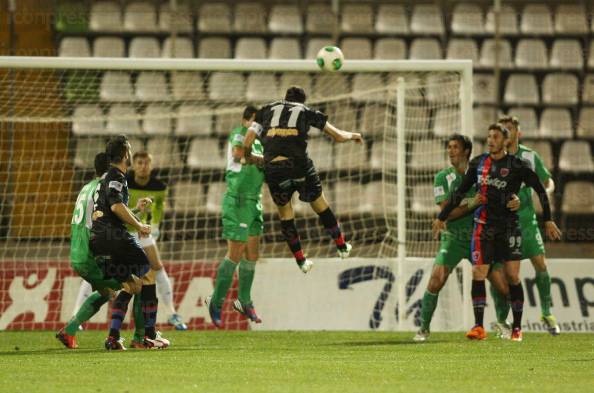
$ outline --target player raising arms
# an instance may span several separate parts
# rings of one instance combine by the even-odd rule
[[[251,288],[254,278],[256,263],[259,257],[259,247],[260,237],[263,231],[263,219],[261,197],[261,188],[264,181],[263,171],[257,166],[263,163],[262,146],[259,140],[254,140],[252,147],[252,153],[248,158],[255,161],[245,162],[243,143],[248,128],[254,120],[257,109],[252,106],[247,106],[244,110],[241,122],[241,126],[234,129],[228,138],[227,157],[227,165],[225,179],[227,188],[223,198],[222,205],[223,238],[227,240],[227,254],[219,266],[213,294],[207,300],[210,315],[215,326],[222,327],[221,311],[225,298],[233,280],[234,271],[238,268],[238,298],[233,305],[235,309],[253,322],[260,323],[261,319],[257,315],[251,297]]]
[[[474,213],[475,222],[471,244],[473,271],[472,294],[475,318],[475,326],[466,336],[470,338],[474,337],[473,331],[483,329],[483,318],[486,295],[485,282],[491,263],[504,261],[504,270],[509,284],[509,294],[512,306],[513,320],[512,341],[522,341],[521,324],[524,300],[523,288],[519,275],[522,237],[517,214],[506,207],[512,195],[518,193],[523,182],[537,192],[543,211],[546,233],[552,239],[560,239],[561,233],[552,219],[548,196],[537,175],[530,168],[527,162],[515,156],[507,154],[505,149],[509,136],[509,131],[500,124],[492,124],[488,130],[487,144],[489,152],[473,158],[460,186],[451,194],[448,201],[433,224],[433,231],[436,238],[445,228],[445,222],[454,208],[458,207],[471,187],[476,184],[477,190],[486,200],[486,204],[479,206]]]
[[[285,99],[265,105],[257,113],[254,121],[248,130],[243,145],[248,155],[257,136],[261,139],[264,149],[264,166],[265,178],[271,194],[280,216],[282,233],[302,272],[307,273],[313,265],[312,261],[306,258],[302,249],[295,221],[291,200],[293,193],[297,191],[301,201],[309,203],[314,211],[319,215],[322,224],[335,242],[338,254],[342,258],[348,257],[352,246],[346,242],[336,218],[325,199],[319,177],[312,161],[307,155],[307,145],[308,133],[311,127],[322,130],[337,142],[353,141],[362,144],[361,134],[341,130],[328,123],[326,114],[310,109],[305,105],[306,95],[302,87],[292,86],[286,92]]]

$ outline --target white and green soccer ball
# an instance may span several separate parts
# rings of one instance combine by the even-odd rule
[[[335,71],[339,70],[342,66],[344,61],[344,56],[342,52],[339,47],[333,46],[325,46],[318,52],[316,60],[317,64],[322,70],[327,71]]]

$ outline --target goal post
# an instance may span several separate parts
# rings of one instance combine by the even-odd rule
[[[260,60],[0,57],[0,121],[2,129],[0,156],[0,214],[0,272],[6,273],[0,283],[0,329],[39,326],[17,316],[3,325],[2,316],[11,306],[10,284],[19,276],[25,281],[24,288],[42,283],[53,263],[62,263],[50,291],[61,291],[49,297],[49,314],[61,321],[68,312],[65,300],[74,289],[57,281],[74,282],[67,270],[69,222],[76,193],[93,176],[90,158],[103,149],[107,137],[121,132],[130,136],[134,150],[147,150],[153,155],[156,174],[168,183],[167,209],[161,224],[160,251],[173,279],[179,311],[196,329],[207,326],[207,314],[192,296],[207,294],[213,284],[196,278],[213,277],[213,265],[224,257],[227,248],[221,237],[220,199],[223,193],[227,134],[239,124],[242,107],[249,103],[259,105],[282,98],[288,84],[305,85],[308,105],[329,114],[329,121],[343,129],[362,132],[366,144],[332,144],[317,130],[310,131],[309,151],[322,180],[324,191],[354,249],[352,261],[336,266],[333,245],[309,207],[295,199],[296,221],[305,251],[318,265],[332,264],[326,272],[329,292],[380,276],[388,281],[379,298],[366,301],[374,307],[367,327],[385,330],[413,330],[418,323],[420,300],[430,273],[437,245],[431,238],[430,221],[435,215],[432,187],[434,173],[446,167],[444,140],[454,131],[473,137],[472,62],[463,60],[391,61],[347,60],[338,73],[321,72],[311,60]],[[451,279],[440,298],[433,330],[459,330],[467,325],[470,310],[468,268],[463,271],[464,279]],[[278,220],[265,184],[263,191],[265,223],[261,254],[262,261],[283,260],[297,274],[281,235]],[[256,278],[281,273],[270,263],[263,263]],[[235,318],[226,325],[233,328],[245,327]],[[352,329],[347,320],[335,328]],[[271,288],[260,295],[271,299]],[[266,304],[272,314],[277,304]],[[272,324],[263,328],[280,328]]]

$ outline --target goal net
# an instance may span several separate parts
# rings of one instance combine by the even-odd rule
[[[330,122],[342,129],[362,132],[365,144],[334,144],[318,130],[310,129],[308,151],[320,175],[325,194],[353,248],[351,261],[335,263],[336,249],[309,206],[295,199],[296,222],[306,254],[320,265],[319,274],[303,285],[321,280],[330,294],[350,287],[361,302],[363,324],[348,321],[329,328],[417,329],[421,299],[438,245],[431,237],[430,223],[437,211],[433,195],[433,176],[447,165],[444,141],[451,133],[460,132],[472,136],[471,66],[465,62],[351,61],[338,73],[322,73],[310,61],[255,61],[28,58],[0,58],[0,329],[57,328],[70,317],[80,280],[68,267],[70,221],[76,196],[83,185],[94,177],[93,160],[111,135],[124,133],[130,138],[133,151],[147,150],[153,157],[154,175],[169,184],[164,217],[160,223],[159,249],[174,286],[176,306],[192,328],[205,328],[211,324],[203,300],[211,292],[217,264],[226,255],[226,242],[222,239],[221,208],[227,159],[227,136],[239,123],[246,104],[260,105],[282,98],[287,86],[301,85],[308,95],[307,104],[328,114]],[[309,279],[297,270],[282,236],[275,208],[265,184],[262,190],[265,228],[261,244],[261,262],[254,287],[255,302],[262,308],[276,314],[285,312],[291,287],[275,296],[273,282]],[[464,290],[461,274],[454,274],[441,295],[433,329],[462,329]],[[247,324],[229,309],[232,292],[224,310],[226,328],[247,328]],[[94,318],[91,327],[105,327],[107,312]],[[272,323],[264,328],[291,328],[291,318],[283,318],[290,326]],[[365,285],[375,287],[373,296],[367,294]],[[325,293],[301,295],[324,299]],[[310,328],[325,328],[313,322]],[[167,313],[160,312],[161,323]]]

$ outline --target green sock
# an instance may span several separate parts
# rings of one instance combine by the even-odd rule
[[[212,297],[212,301],[215,306],[219,308],[222,307],[228,291],[232,284],[233,280],[233,275],[236,268],[238,265],[229,259],[225,258],[218,268],[214,291]]]
[[[255,274],[256,262],[250,261],[244,259],[239,263],[238,276],[239,282],[238,297],[239,301],[243,304],[252,304],[251,295],[251,289]]]
[[[437,305],[438,299],[438,294],[434,294],[426,290],[423,295],[421,313],[421,329],[425,330],[429,330],[430,325],[432,317]]]
[[[135,295],[133,302],[133,313],[135,330],[134,333],[133,340],[139,342],[143,342],[145,334],[144,312],[143,314],[140,298],[140,295]]]
[[[74,336],[78,331],[80,325],[86,322],[94,315],[98,312],[102,305],[109,301],[109,296],[102,296],[97,292],[95,291],[85,300],[76,314],[68,323],[65,328],[65,332],[69,335]]]
[[[506,298],[498,292],[492,284],[490,288],[491,295],[494,303],[497,321],[500,323],[505,323],[510,309],[510,305]]]
[[[541,307],[541,311],[543,316],[551,315],[550,309],[552,301],[551,296],[551,279],[549,274],[546,270],[541,272],[539,271],[536,272],[536,284],[538,289]]]

